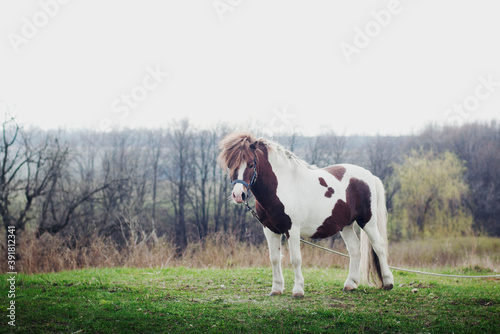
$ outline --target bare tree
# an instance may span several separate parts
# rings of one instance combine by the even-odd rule
[[[151,155],[146,148],[146,143],[140,132],[129,130],[124,131],[111,133],[107,137],[107,142],[111,144],[106,148],[102,158],[103,183],[112,185],[105,188],[102,194],[102,220],[100,228],[101,232],[122,239],[123,235],[128,236],[130,231],[123,231],[122,228],[128,226],[119,223],[122,217],[125,210],[130,215],[129,219],[134,219],[135,216],[140,216],[140,221],[152,222],[145,209],[146,205],[146,194],[148,193],[147,182],[150,169],[150,159]]]
[[[213,178],[215,181],[214,208],[214,231],[217,232],[221,230],[227,231],[229,227],[228,225],[229,219],[229,203],[230,189],[228,179],[222,170],[217,168],[213,170]]]
[[[0,212],[5,230],[10,226],[14,226],[16,231],[24,230],[29,217],[29,212],[37,198],[44,196],[50,187],[58,178],[61,170],[66,163],[69,149],[60,145],[57,138],[48,135],[40,135],[39,138],[35,138],[36,131],[31,131],[31,136],[23,132],[12,117],[2,123],[2,137],[0,145]]]
[[[147,132],[148,142],[148,146],[151,151],[151,161],[152,175],[151,179],[152,185],[152,209],[151,213],[153,224],[154,225],[156,219],[157,209],[157,202],[158,182],[160,169],[164,151],[164,147],[166,143],[166,136],[165,131],[160,129],[161,130],[154,131],[154,130]]]
[[[308,149],[306,155],[306,159],[312,164],[319,166],[325,166],[333,164],[345,162],[346,154],[347,156],[346,143],[346,139],[345,135],[338,135],[331,131],[325,133],[314,137],[309,138]]]
[[[89,231],[94,225],[90,223],[95,221],[95,217],[99,215],[95,206],[95,197],[105,189],[109,187],[113,183],[101,183],[102,180],[97,175],[95,163],[96,157],[96,149],[100,146],[95,142],[94,137],[87,134],[81,137],[79,143],[73,143],[70,154],[68,154],[68,163],[59,172],[59,177],[53,179],[48,190],[41,200],[40,214],[38,219],[37,238],[44,233],[57,234],[71,225],[73,234],[76,229],[80,229],[85,236],[95,231]]]
[[[375,175],[384,180],[391,174],[393,170],[392,163],[395,162],[395,143],[393,137],[383,137],[378,135],[370,141],[366,147],[369,163],[368,169]]]
[[[186,209],[189,189],[191,188],[193,178],[190,174],[192,173],[192,158],[191,149],[193,145],[193,136],[187,118],[179,122],[175,122],[168,137],[169,138],[168,155],[168,165],[165,172],[170,185],[170,198],[175,211],[174,226],[174,237],[177,254],[180,255],[187,246]]]
[[[209,225],[210,211],[213,197],[215,182],[211,177],[217,167],[217,163],[214,159],[217,143],[217,137],[215,132],[206,130],[199,132],[193,140],[192,153],[193,151],[192,164],[194,170],[192,174],[194,187],[192,192],[189,197],[194,214],[198,235],[200,239],[204,238],[209,232]]]

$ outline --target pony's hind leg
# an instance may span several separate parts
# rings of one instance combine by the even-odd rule
[[[360,280],[360,243],[355,231],[354,230],[354,224],[350,224],[352,225],[345,226],[340,233],[345,243],[350,257],[348,277],[344,284],[344,291],[348,291],[356,289],[358,287]]]
[[[391,290],[394,285],[394,280],[393,275],[389,267],[388,263],[387,240],[381,234],[378,228],[374,219],[372,219],[364,226],[363,230],[366,234],[366,236],[362,235],[362,240],[368,238],[372,248],[378,259],[378,263],[374,258],[367,262],[372,262],[371,266],[376,269],[377,274],[380,273],[380,278],[382,287],[386,290]],[[364,241],[364,248],[363,252],[366,253],[371,252],[367,241]],[[371,269],[367,269],[368,272]]]
[[[292,265],[294,269],[295,277],[295,281],[293,291],[293,297],[299,297],[299,298],[304,296],[304,279],[301,270],[301,266],[302,260],[300,248],[300,230],[292,228],[288,241],[290,252],[290,260]]]
[[[276,234],[271,231],[267,228],[264,228],[264,232],[266,237],[269,249],[269,255],[272,266],[273,276],[273,282],[271,291],[270,295],[279,295],[283,293],[284,287],[284,279],[282,274],[281,265],[281,235]]]

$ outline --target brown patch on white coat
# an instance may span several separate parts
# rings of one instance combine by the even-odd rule
[[[331,216],[327,217],[323,223],[311,237],[314,239],[320,239],[330,237],[336,234],[346,226],[352,224],[355,220],[362,229],[372,216],[371,207],[371,194],[369,186],[363,181],[352,177],[346,190],[346,201],[338,199],[332,210]],[[331,197],[327,191],[326,197]]]

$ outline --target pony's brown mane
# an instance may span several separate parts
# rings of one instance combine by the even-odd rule
[[[221,152],[218,158],[218,161],[224,171],[228,169],[232,172],[236,168],[253,156],[254,152],[251,147],[252,143],[257,150],[262,149],[262,144],[269,150],[274,152],[290,163],[290,166],[295,166],[301,168],[316,169],[316,166],[307,164],[307,163],[299,158],[292,152],[286,149],[277,143],[263,138],[256,139],[256,137],[250,133],[244,132],[237,133],[232,133],[226,136],[219,144],[219,148]]]
[[[233,133],[228,135],[223,139],[221,141],[219,145],[221,152],[218,158],[219,163],[223,169],[229,168],[231,170],[239,166],[244,162],[250,157],[253,157],[253,150],[249,145],[256,144],[259,142],[252,134],[248,133]]]

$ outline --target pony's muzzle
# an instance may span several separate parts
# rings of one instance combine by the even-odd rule
[[[232,198],[235,203],[240,204],[244,202],[247,197],[247,193],[245,187],[241,184],[235,184],[233,188],[232,194]]]

